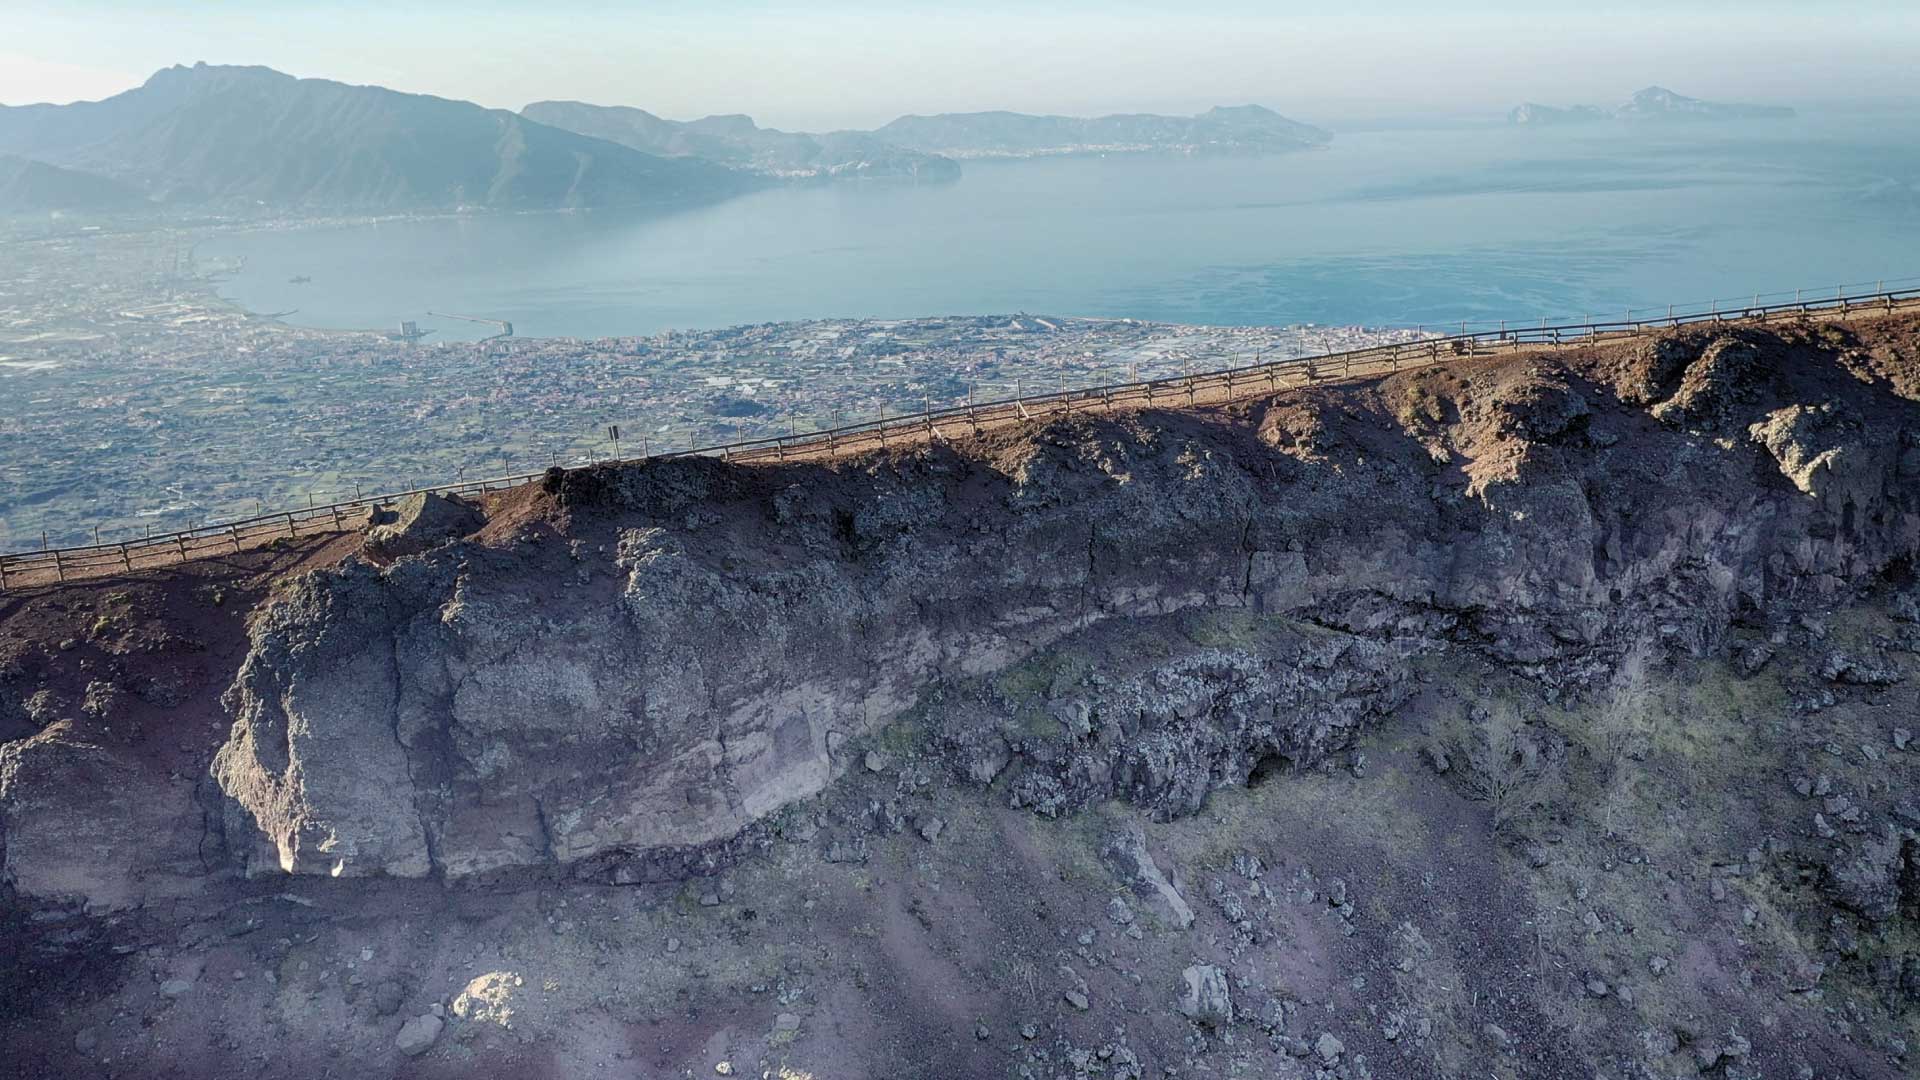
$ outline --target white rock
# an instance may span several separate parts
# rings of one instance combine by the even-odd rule
[[[1215,965],[1194,965],[1186,968],[1183,974],[1185,989],[1179,1007],[1184,1015],[1204,1023],[1219,1025],[1230,1023],[1234,1017],[1230,989],[1224,972]]]

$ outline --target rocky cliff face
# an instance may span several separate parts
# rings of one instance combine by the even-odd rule
[[[1393,710],[1406,656],[1465,642],[1558,684],[1607,665],[1626,643],[1649,638],[1704,655],[1737,617],[1833,600],[1920,550],[1913,407],[1825,330],[1691,332],[1594,356],[1469,362],[1368,387],[1318,391],[1207,414],[1083,415],[968,450],[946,446],[845,464],[742,469],[703,459],[551,475],[544,515],[383,567],[360,559],[294,582],[254,625],[252,650],[227,699],[237,722],[213,769],[227,800],[226,841],[250,873],[463,877],[538,866],[618,881],[656,876],[826,784],[848,764],[838,747],[914,710],[934,686],[1007,671],[1079,633],[1183,612],[1227,610],[1308,622],[1317,633],[1171,656],[1149,671],[1080,688],[1061,719],[1085,743],[1050,759],[1022,755],[1014,798],[1045,807],[1123,795],[1164,814],[1193,812],[1215,786],[1240,783],[1269,755],[1310,764]]]
[[[1903,1076],[1920,1008],[1920,740],[1920,320],[1901,316],[1788,326],[1704,328],[1600,347],[1463,359],[1379,382],[1293,391],[1213,409],[1079,414],[888,453],[763,467],[694,459],[554,473],[485,507],[413,506],[382,530],[12,598],[0,613],[0,1031],[27,1075],[256,1074],[263,1065],[444,1075],[627,1072],[1092,1077],[1201,1072],[1283,1076]]]

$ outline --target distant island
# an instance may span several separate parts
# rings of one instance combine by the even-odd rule
[[[766,176],[787,179],[845,179],[908,178],[916,180],[950,180],[959,177],[960,167],[949,158],[895,146],[865,131],[840,131],[823,134],[793,133],[760,127],[746,115],[718,115],[685,122],[664,119],[644,110],[625,106],[602,106],[570,101],[542,101],[527,106],[520,114],[529,120],[665,157],[702,159]]]
[[[1328,131],[1292,120],[1260,105],[1215,108],[1191,118],[1145,114],[1122,114],[1091,118],[1031,115],[1000,111],[901,117],[873,132],[887,142],[915,150],[960,159],[1023,158],[1048,156],[1123,153],[1224,154],[1263,154],[1301,150],[1325,145],[1333,138]]]
[[[1510,124],[1528,126],[1574,125],[1612,121],[1645,123],[1650,122],[1786,118],[1794,115],[1793,108],[1772,105],[1715,103],[1682,95],[1662,87],[1652,86],[1637,92],[1625,104],[1609,109],[1587,105],[1560,107],[1525,102],[1509,111],[1508,118]]]

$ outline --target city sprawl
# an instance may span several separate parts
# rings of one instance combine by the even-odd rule
[[[477,342],[408,343],[382,333],[299,329],[233,306],[215,293],[220,267],[194,267],[190,233],[81,232],[0,243],[0,549],[13,550],[129,537],[375,492],[587,462],[616,453],[633,456],[822,428],[965,402],[1178,374],[1241,362],[1314,354],[1408,338],[1409,332],[1347,327],[1215,327],[1029,315],[880,320],[832,319],[589,340],[514,337]]]

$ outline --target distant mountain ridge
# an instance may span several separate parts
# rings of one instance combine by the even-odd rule
[[[603,106],[571,101],[542,101],[526,106],[520,114],[537,122],[665,157],[705,159],[767,176],[789,179],[901,178],[949,181],[960,174],[952,159],[895,146],[863,131],[841,131],[815,135],[761,128],[745,115],[720,115],[684,122],[664,119],[642,109],[624,106]]]
[[[317,79],[301,79],[261,67],[196,66],[163,69],[142,86],[99,102],[0,108],[0,152],[97,175],[170,201],[247,203],[307,209],[410,210],[476,207],[523,209],[656,205],[716,198],[755,186],[757,179],[709,162],[664,158],[465,102]]]
[[[0,214],[33,213],[56,211],[94,211],[124,209],[137,206],[147,201],[139,191],[111,179],[74,171],[19,157],[0,154]]]
[[[760,127],[744,114],[674,122],[637,108],[542,100],[517,113],[444,98],[289,75],[265,67],[199,65],[164,68],[138,87],[99,101],[0,108],[0,213],[142,208],[162,204],[196,204],[227,210],[384,213],[478,209],[532,210],[676,205],[724,198],[778,181],[885,178],[949,180],[959,176],[958,158],[1018,158],[1073,154],[1266,154],[1323,146],[1332,135],[1259,106],[1218,107],[1190,118],[1135,113],[1086,118],[990,112],[901,117],[875,131],[788,132]]]
[[[1326,130],[1292,120],[1260,105],[1215,108],[1191,118],[1146,114],[1119,114],[1090,118],[1032,115],[1001,111],[901,117],[873,132],[878,138],[910,149],[956,158],[1011,158],[1100,153],[1245,154],[1284,152],[1322,146],[1333,138]]]
[[[1686,96],[1659,86],[1652,86],[1637,92],[1624,104],[1611,109],[1582,105],[1562,107],[1525,103],[1509,111],[1508,118],[1511,124],[1537,126],[1579,124],[1606,121],[1643,122],[1787,118],[1795,114],[1791,107],[1767,105],[1710,102]]]

